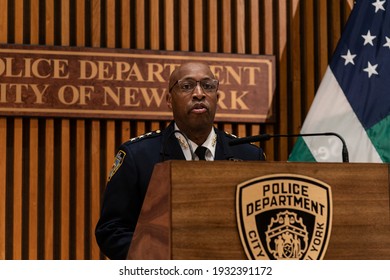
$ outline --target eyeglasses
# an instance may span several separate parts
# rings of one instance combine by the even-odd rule
[[[218,80],[214,79],[206,78],[199,81],[189,78],[181,80],[178,80],[170,87],[169,92],[173,89],[176,84],[178,85],[181,92],[186,93],[190,93],[196,88],[198,83],[199,83],[204,92],[209,93],[214,93],[217,91],[219,83]]]

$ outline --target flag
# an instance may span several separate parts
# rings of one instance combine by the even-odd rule
[[[350,162],[390,162],[390,0],[361,0],[356,2],[351,12],[340,40],[333,55],[304,122],[300,133],[334,132],[343,137],[348,149]],[[342,157],[342,142],[336,137],[299,137],[298,138],[289,157],[289,161],[295,161],[340,162]]]

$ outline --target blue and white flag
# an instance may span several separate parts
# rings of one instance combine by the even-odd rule
[[[342,136],[345,140],[349,153],[349,162],[390,162],[390,0],[360,0],[355,3],[340,40],[314,99],[313,103],[304,122],[301,133],[333,132]],[[322,137],[299,137],[289,157],[289,161],[341,162],[342,157],[342,142],[336,137]]]

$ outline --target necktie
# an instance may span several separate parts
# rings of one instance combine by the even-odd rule
[[[196,150],[195,149],[195,154],[198,156],[200,160],[205,160],[205,154],[207,150],[207,148],[203,146],[198,146]]]

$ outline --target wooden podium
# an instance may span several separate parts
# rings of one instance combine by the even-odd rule
[[[156,165],[149,187],[128,255],[128,259],[247,259],[241,242],[237,225],[235,209],[236,189],[239,183],[264,175],[284,173],[305,175],[322,181],[331,186],[333,201],[333,222],[327,250],[324,259],[390,259],[390,239],[389,164],[359,163],[298,163],[276,162],[242,162],[220,161],[209,162],[189,161],[168,161]]]

